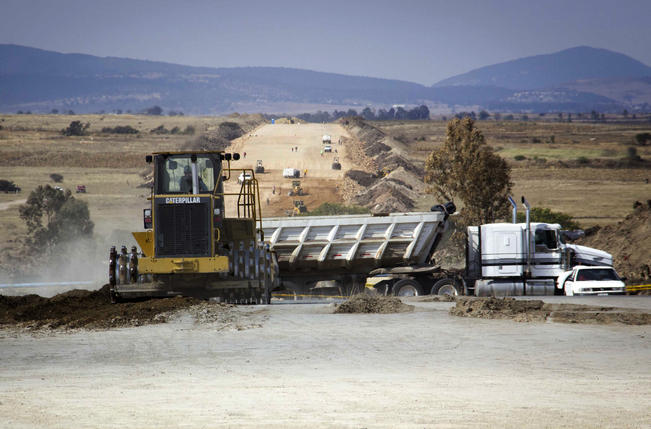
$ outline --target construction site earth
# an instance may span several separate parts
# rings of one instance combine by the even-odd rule
[[[71,286],[25,287],[3,290],[0,299],[0,409],[5,427],[250,427],[263,425],[273,427],[335,426],[358,427],[525,427],[645,427],[651,425],[646,399],[651,392],[648,362],[651,355],[651,300],[649,296],[489,298],[428,296],[408,298],[373,296],[308,298],[277,294],[269,306],[237,306],[181,297],[110,304],[107,285],[98,283],[83,291]],[[255,169],[260,159],[265,172],[258,172],[264,213],[279,216],[294,214],[294,199],[309,210],[324,201],[351,201],[378,211],[409,211],[421,204],[422,172],[402,155],[401,145],[375,141],[363,146],[345,144],[370,131],[337,125],[277,124],[260,127],[234,142],[228,150],[242,154],[241,165]],[[632,214],[626,228],[648,228],[648,209],[642,207]],[[282,176],[288,166],[300,172],[300,194],[293,179]],[[323,152],[322,134],[331,136],[332,152]],[[239,185],[233,179],[224,190],[234,192]],[[607,238],[617,226],[598,232]],[[635,271],[641,264],[625,257]],[[379,168],[377,157],[382,155],[385,169]],[[342,169],[332,168],[335,156]],[[643,255],[650,250],[642,244]]]

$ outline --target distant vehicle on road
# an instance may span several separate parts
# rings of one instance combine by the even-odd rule
[[[238,183],[241,184],[246,181],[248,181],[252,179],[252,175],[249,173],[240,173],[239,177],[238,178]]]
[[[578,265],[558,278],[558,287],[563,289],[566,296],[583,295],[597,295],[620,294],[625,293],[625,283],[619,276],[613,267],[607,266],[588,266]]]
[[[324,147],[324,151],[327,152],[332,152],[332,148],[331,145],[327,145],[325,146]]]
[[[14,182],[7,180],[0,180],[0,191],[2,191],[6,193],[17,193],[21,191],[20,187],[16,186]]]

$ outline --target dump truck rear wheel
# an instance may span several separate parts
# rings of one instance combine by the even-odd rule
[[[458,286],[454,279],[449,278],[445,278],[437,281],[433,286],[430,292],[433,295],[440,295],[457,296],[461,294]]]
[[[393,289],[393,296],[418,296],[423,294],[422,286],[416,280],[410,279],[402,279],[394,284]]]

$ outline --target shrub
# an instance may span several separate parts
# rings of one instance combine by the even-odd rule
[[[81,121],[72,121],[67,128],[61,130],[61,133],[66,136],[81,136],[86,135],[86,132],[90,126],[90,123],[82,124]]]
[[[219,123],[218,132],[217,130],[218,136],[228,140],[233,140],[243,135],[244,132],[240,125],[234,122],[227,122]]]
[[[186,135],[194,135],[195,133],[195,127],[190,125],[187,125],[183,131],[183,134]]]
[[[642,146],[646,146],[650,141],[651,143],[651,133],[647,132],[643,132],[645,133],[639,133],[635,135],[635,141],[637,145]]]
[[[305,215],[310,216],[338,215],[353,214],[365,214],[370,213],[369,209],[359,206],[347,206],[342,204],[336,203],[323,203],[315,209]]]
[[[526,160],[526,157],[523,155],[519,154],[514,157],[515,160],[518,161]]]
[[[540,207],[533,207],[530,212],[530,221],[533,222],[556,223],[560,224],[562,228],[572,230],[581,228],[580,227],[579,223],[574,220],[570,215],[560,212],[555,212],[548,208]],[[526,218],[526,214],[518,211],[517,216],[518,222],[525,222]]]
[[[630,145],[627,149],[626,159],[630,160],[639,161],[641,160],[641,157],[639,156],[636,148]]]
[[[124,134],[138,134],[139,132],[138,130],[128,125],[124,126],[117,126],[112,128],[110,127],[106,127],[102,128],[101,132],[105,133]]]
[[[171,132],[167,129],[166,129],[164,125],[161,125],[151,130],[150,133],[155,134],[168,134]]]
[[[56,183],[61,183],[63,180],[63,175],[56,173],[51,173],[50,176],[51,180],[55,182]]]
[[[590,164],[590,159],[584,156],[578,157],[576,161],[580,164],[585,165]]]
[[[533,139],[532,137],[532,143],[541,143],[541,140],[538,138],[534,137]]]

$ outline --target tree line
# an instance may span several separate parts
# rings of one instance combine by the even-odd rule
[[[315,113],[303,113],[295,116],[299,119],[309,122],[331,122],[344,117],[360,116],[366,120],[430,120],[430,112],[427,106],[423,105],[408,110],[401,106],[391,107],[389,110],[381,108],[377,110],[366,106],[361,112],[351,108],[345,111],[334,110],[333,112],[323,111],[320,110]]]

